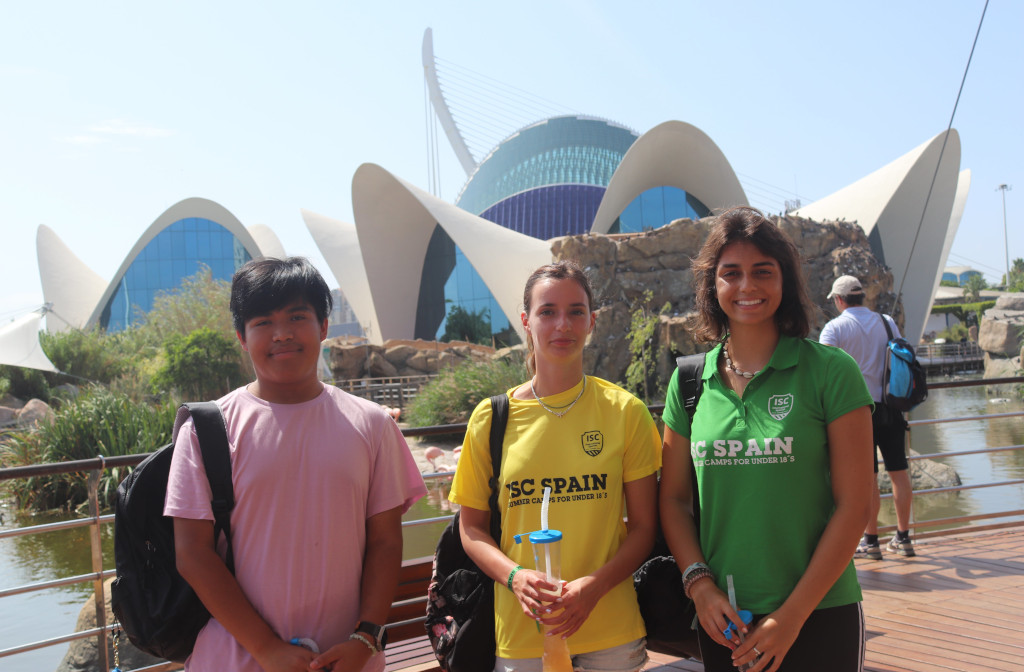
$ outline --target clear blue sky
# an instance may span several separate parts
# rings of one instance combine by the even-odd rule
[[[778,213],[787,197],[813,203],[890,162],[947,128],[984,4],[984,0],[876,2],[675,2],[552,0],[541,2],[299,2],[277,4],[244,2],[9,2],[0,27],[0,219],[4,261],[0,268],[0,320],[42,304],[35,245],[37,225],[46,223],[98,274],[109,281],[139,235],[169,206],[193,195],[218,201],[248,226],[261,222],[273,228],[290,254],[309,255],[333,284],[333,279],[302,220],[300,208],[352,222],[351,179],[358,165],[370,161],[423,188],[428,188],[421,49],[424,28],[432,27],[437,56],[576,111],[617,121],[643,133],[664,120],[685,120],[709,134],[732,164],[754,205]],[[991,1],[954,123],[962,142],[961,167],[973,171],[972,187],[949,264],[972,265],[996,282],[1005,266],[1001,182],[1014,185],[1007,197],[1010,259],[1024,256],[1024,171],[1024,86],[1024,2]],[[453,200],[465,176],[442,139],[442,197]]]

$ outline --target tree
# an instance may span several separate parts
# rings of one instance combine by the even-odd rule
[[[979,301],[981,291],[989,287],[981,274],[971,274],[963,285],[963,295],[966,302],[975,302]]]
[[[175,392],[184,398],[199,400],[219,397],[242,383],[244,379],[238,366],[238,357],[235,343],[212,329],[205,326],[186,336],[174,334],[165,342],[165,361],[152,380],[152,386],[157,395]]]
[[[1024,258],[1017,258],[1013,260],[1008,281],[1004,283],[1007,291],[1014,292],[1024,292]]]
[[[491,328],[489,312],[488,308],[482,308],[478,311],[472,312],[457,304],[452,304],[446,317],[446,329],[440,340],[446,342],[457,340],[487,345],[491,345]]]

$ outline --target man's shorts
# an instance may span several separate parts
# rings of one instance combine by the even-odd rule
[[[904,470],[908,468],[905,446],[905,439],[908,428],[905,418],[901,412],[891,409],[882,402],[876,401],[872,414],[873,440],[880,451],[887,471],[891,472]],[[878,471],[878,463],[873,453],[872,460],[876,474]]]

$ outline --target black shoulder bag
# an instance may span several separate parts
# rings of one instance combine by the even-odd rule
[[[463,549],[459,528],[460,515],[458,511],[443,532],[436,547],[431,580],[429,584],[425,626],[429,640],[442,670],[446,672],[493,672],[495,657],[494,581],[478,568]],[[508,417],[509,400],[505,393],[491,397],[492,419],[489,436],[492,472],[489,482],[490,534],[500,546],[501,535],[498,502],[498,484],[504,435]]]
[[[647,561],[634,573],[634,585],[641,614],[645,622],[648,650],[684,658],[700,659],[697,632],[691,626],[696,614],[692,600],[685,596],[678,566],[662,535],[659,533],[653,550]],[[677,357],[678,378],[683,405],[691,421],[702,391],[702,377],[705,361],[705,354]],[[694,519],[699,528],[699,506],[695,473],[691,470]]]

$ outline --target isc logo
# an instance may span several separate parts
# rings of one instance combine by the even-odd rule
[[[584,432],[581,436],[582,447],[585,453],[593,457],[595,457],[600,454],[603,448],[603,434],[599,431],[592,431]]]

